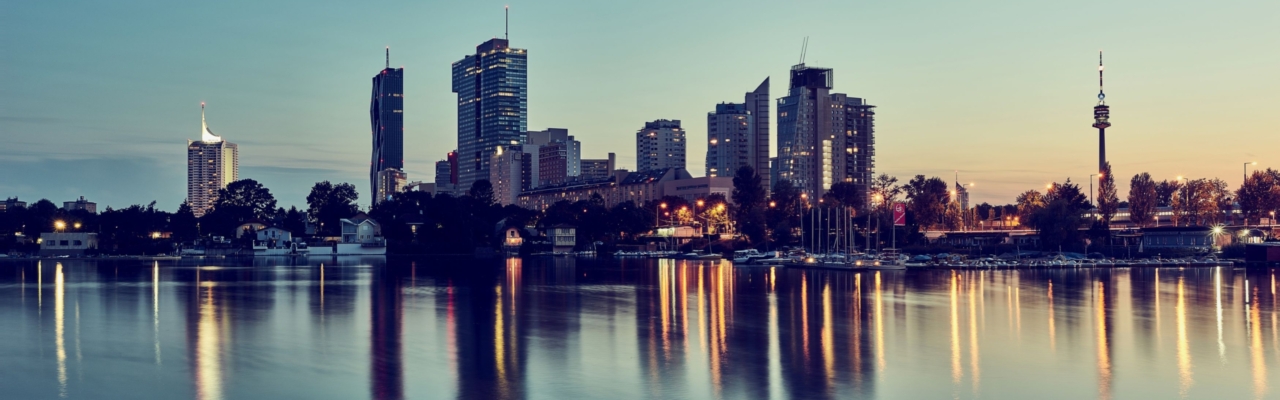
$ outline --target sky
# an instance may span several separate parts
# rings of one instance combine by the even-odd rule
[[[433,181],[434,163],[456,147],[456,95],[450,91],[450,66],[485,40],[503,35],[503,5],[510,5],[511,45],[529,50],[529,129],[566,128],[582,142],[584,159],[616,152],[620,168],[634,169],[634,134],[647,120],[679,118],[690,135],[687,166],[696,177],[704,174],[706,115],[718,102],[741,102],[743,94],[771,76],[771,97],[785,96],[788,69],[799,61],[802,40],[809,37],[806,65],[835,69],[835,90],[876,104],[876,170],[906,180],[918,173],[973,183],[973,202],[1011,203],[1015,194],[1069,178],[1086,188],[1097,163],[1097,132],[1090,126],[1097,93],[1097,51],[1106,51],[1106,92],[1112,115],[1106,148],[1123,197],[1132,174],[1149,171],[1156,179],[1218,177],[1238,186],[1246,162],[1280,169],[1280,50],[1280,2],[1227,0],[1209,3],[1178,0],[1041,2],[1013,1],[644,1],[246,1],[189,2],[126,1],[13,2],[0,15],[0,196],[60,202],[83,196],[105,208],[151,203],[172,211],[185,199],[185,140],[199,138],[201,101],[213,132],[240,146],[240,177],[255,179],[270,188],[282,206],[301,206],[315,181],[353,182],[368,205],[370,79],[383,67],[385,46],[391,46],[391,65],[405,68],[405,168],[410,180]]]

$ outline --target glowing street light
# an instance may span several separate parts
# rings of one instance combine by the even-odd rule
[[[61,231],[65,229],[67,224],[63,221],[59,220],[54,222],[54,226],[56,231]]]
[[[74,228],[78,230],[79,229],[80,229],[82,225],[81,222],[75,222],[73,225]]]

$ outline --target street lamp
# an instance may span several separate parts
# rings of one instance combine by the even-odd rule
[[[1247,181],[1248,177],[1247,170],[1248,166],[1252,165],[1256,166],[1258,162],[1255,161],[1251,162],[1247,162],[1243,164],[1244,174],[1242,184],[1243,186],[1243,181]]]
[[[56,231],[61,231],[65,229],[66,228],[66,224],[64,221],[58,220],[54,222],[54,226]]]
[[[73,225],[73,227],[77,230],[79,230],[80,229],[82,225],[81,222],[75,222]]]
[[[1189,206],[1189,200],[1187,183],[1183,183],[1179,189],[1182,193],[1184,198],[1184,202],[1182,207],[1184,212]],[[1180,175],[1176,177],[1177,182],[1182,182],[1187,179]],[[1175,211],[1173,216],[1177,216],[1177,212]]]

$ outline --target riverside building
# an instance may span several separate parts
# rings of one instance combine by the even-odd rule
[[[837,182],[852,182],[862,194],[867,192],[874,167],[874,106],[868,104],[862,99],[831,91],[833,87],[833,73],[831,69],[811,67],[800,64],[792,68],[788,96],[779,99],[777,108],[778,134],[777,180],[789,180],[803,193],[818,199]]]
[[[462,190],[468,190],[475,181],[490,178],[489,164],[497,146],[509,147],[525,143],[527,116],[527,50],[509,47],[509,40],[495,38],[476,46],[476,52],[452,64],[452,91],[457,94],[457,107],[458,151],[459,157],[457,186]]]
[[[205,104],[201,102],[201,116],[202,124],[200,141],[187,141],[188,169],[187,202],[196,217],[201,217],[211,209],[218,196],[218,191],[238,179],[238,146],[212,133],[206,122],[204,110]]]

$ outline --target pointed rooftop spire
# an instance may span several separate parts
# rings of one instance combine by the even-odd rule
[[[389,46],[387,46],[386,49],[385,63],[385,67],[383,68],[389,68]]]
[[[1105,104],[1105,95],[1103,89],[1103,72],[1104,68],[1103,61],[1103,55],[1101,49],[1099,52],[1099,95],[1098,93],[1099,104]]]
[[[222,138],[216,135],[214,135],[208,127],[205,117],[205,102],[201,102],[201,120],[202,124],[201,135],[201,141],[204,142],[214,143],[221,142]]]

